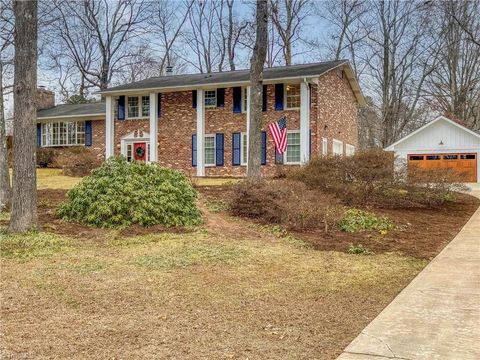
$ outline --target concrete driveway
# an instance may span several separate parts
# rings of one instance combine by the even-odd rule
[[[344,351],[338,359],[344,360],[395,359],[436,359],[475,360],[480,359],[480,207],[460,232],[442,252],[378,315]],[[472,195],[480,197],[480,187],[472,189]]]

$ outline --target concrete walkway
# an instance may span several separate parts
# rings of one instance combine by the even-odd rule
[[[457,236],[361,333],[344,351],[338,360],[360,360],[403,359],[411,360],[426,359],[480,360],[480,207]],[[472,194],[480,198],[480,190],[475,189]]]

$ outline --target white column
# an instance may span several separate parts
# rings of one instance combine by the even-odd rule
[[[114,102],[111,96],[106,96],[106,139],[105,143],[106,147],[106,152],[105,154],[106,160],[114,155],[114,111],[113,106]]]
[[[197,176],[201,177],[205,176],[204,146],[205,128],[205,118],[204,95],[204,90],[200,88],[197,92],[197,109],[196,107],[197,115],[197,129],[196,133],[197,149]]]
[[[158,162],[158,129],[157,106],[157,93],[150,93],[149,97],[150,107],[150,152],[149,156],[150,162]]]
[[[309,128],[310,122],[310,92],[308,83],[302,82],[300,86],[300,145],[300,155],[301,163],[304,164],[308,162],[310,157],[309,145],[310,139],[310,132]]]
[[[248,165],[248,156],[249,142],[250,134],[251,114],[251,86],[247,86],[247,99],[246,118],[246,128],[247,148],[247,152],[246,156],[247,162],[247,167]]]

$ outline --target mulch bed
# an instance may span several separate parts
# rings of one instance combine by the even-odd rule
[[[394,230],[382,235],[375,231],[365,231],[353,233],[348,233],[336,230],[325,233],[320,225],[318,230],[312,231],[291,231],[292,235],[306,242],[316,249],[326,251],[336,251],[347,252],[350,246],[361,244],[376,253],[397,252],[413,257],[429,259],[437,255],[457,234],[480,205],[480,200],[467,194],[457,194],[457,201],[440,207],[427,209],[416,208],[410,209],[386,209],[366,208],[364,209],[391,218],[398,226],[400,230]],[[206,186],[197,188],[207,199],[217,199],[227,202],[234,189],[230,186]],[[320,202],[312,205],[317,206]]]

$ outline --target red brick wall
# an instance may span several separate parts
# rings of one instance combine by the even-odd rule
[[[344,145],[344,153],[346,143],[358,147],[357,114],[357,103],[355,97],[348,81],[342,71],[331,71],[319,78],[318,92],[317,96],[318,102],[318,136],[320,140],[317,143],[318,149],[321,150],[321,138],[325,136],[328,140],[329,154],[333,153],[333,138],[343,141]]]
[[[347,79],[343,78],[334,70],[319,78],[318,85],[311,85],[310,127],[312,132],[312,157],[321,153],[321,137],[327,137],[329,142],[329,150],[331,154],[333,138],[357,146],[357,104]],[[196,174],[196,169],[191,166],[191,137],[196,131],[196,109],[192,108],[192,91],[162,93],[161,116],[158,121],[158,157],[160,165],[181,169],[192,175]],[[246,113],[232,113],[232,88],[225,88],[225,108],[205,108],[205,134],[224,133],[224,167],[206,167],[205,172],[206,176],[245,176],[246,166],[232,166],[232,132],[246,132]],[[267,111],[263,113],[264,130],[269,123],[284,115],[288,118],[288,130],[300,130],[300,110],[274,111],[275,101],[274,85],[267,85]],[[149,119],[115,120],[115,154],[121,154],[121,138],[130,133],[139,129],[149,133]],[[105,149],[105,121],[92,121],[92,151],[103,157]],[[273,140],[268,135],[267,148],[267,164],[261,168],[265,175],[274,175],[290,165],[276,166]]]

